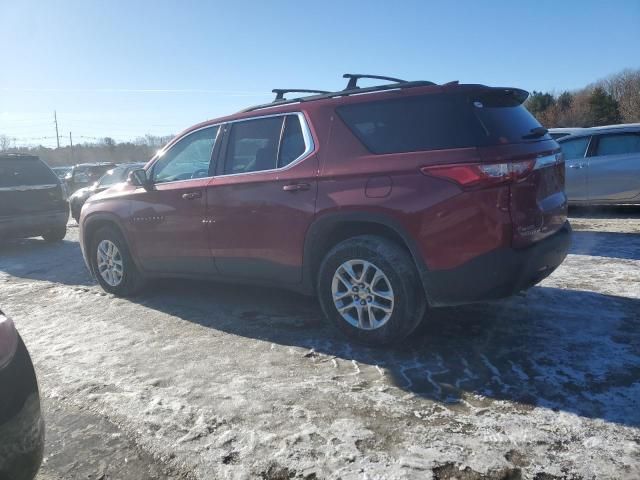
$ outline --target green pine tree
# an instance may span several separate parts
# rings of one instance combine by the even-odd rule
[[[621,116],[619,110],[618,102],[601,87],[596,87],[591,94],[589,98],[589,120],[590,126],[595,126],[615,124],[621,122]]]

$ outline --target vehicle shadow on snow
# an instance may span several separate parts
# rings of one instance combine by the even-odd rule
[[[70,285],[91,285],[96,284],[82,262],[82,256],[78,242],[67,240],[61,242],[49,243],[40,238],[29,238],[25,239],[8,240],[0,243],[0,273],[4,272],[16,277],[34,280],[47,281]]]
[[[464,405],[467,398],[473,395],[519,403],[525,410],[539,406],[633,426],[640,426],[640,410],[636,407],[640,394],[640,300],[603,295],[597,293],[542,287],[533,288],[527,295],[493,303],[434,310],[416,334],[401,346],[377,349],[353,345],[324,325],[319,307],[314,300],[277,290],[186,282],[163,281],[135,300],[143,305],[201,325],[233,334],[282,345],[302,347],[310,351],[298,361],[312,361],[324,355],[383,369],[390,382],[401,389],[446,405]],[[367,380],[353,379],[359,382],[358,389],[367,388]]]
[[[632,219],[636,218],[640,219],[640,205],[616,205],[612,206],[571,206],[569,209],[569,214],[570,218],[611,219]]]
[[[575,231],[574,229],[570,254],[597,256],[634,260],[640,260],[640,234],[634,233],[609,232],[591,231]]]

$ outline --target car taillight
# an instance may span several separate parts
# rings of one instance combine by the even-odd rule
[[[460,164],[427,166],[420,168],[423,174],[453,181],[461,186],[465,188],[490,186],[507,182],[515,181],[528,175],[534,168],[536,163],[535,159],[523,161],[488,164],[490,163]]]
[[[11,319],[5,316],[0,311],[0,370],[9,363],[13,357],[16,351],[18,342],[17,333]]]

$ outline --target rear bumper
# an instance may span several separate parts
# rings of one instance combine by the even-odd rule
[[[431,306],[444,306],[492,300],[506,297],[531,287],[550,275],[564,260],[570,247],[572,232],[568,220],[558,232],[528,247],[519,250],[508,248],[495,250],[472,260],[457,268],[449,270],[424,272],[423,279]]]
[[[18,348],[11,362],[0,370],[0,479],[23,480],[30,480],[35,477],[42,460],[44,444],[44,424],[41,413],[38,386],[32,363],[23,342],[19,339]]]
[[[65,210],[47,212],[21,215],[22,216],[0,217],[0,238],[38,236],[49,230],[65,226],[68,221],[69,213],[66,208]]]

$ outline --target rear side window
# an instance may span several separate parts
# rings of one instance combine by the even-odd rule
[[[565,158],[565,160],[569,160],[576,159],[584,157],[590,141],[590,137],[581,137],[576,139],[568,140],[564,141],[560,143],[561,148]]]
[[[598,142],[597,153],[598,156],[640,153],[640,134],[619,134],[615,135],[605,135],[600,137]]]
[[[36,158],[0,158],[0,188],[23,186],[52,185],[58,183],[58,178],[43,162]]]
[[[285,123],[280,146],[279,152],[278,167],[283,167],[289,164],[301,156],[305,152],[306,148],[304,137],[300,121],[298,117],[293,115],[289,115],[285,117]]]
[[[472,95],[435,94],[392,100],[342,106],[337,108],[338,114],[351,130],[372,153],[380,154],[471,147],[525,141],[532,130],[540,128],[540,124],[521,104],[523,97],[498,92]],[[536,138],[549,137],[543,134]]]

